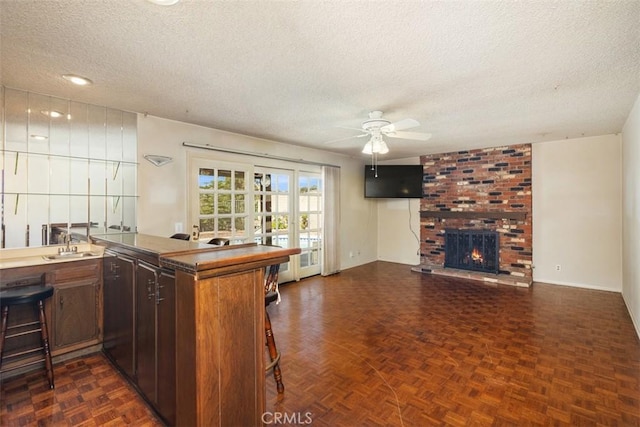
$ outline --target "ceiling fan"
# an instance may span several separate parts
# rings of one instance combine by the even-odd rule
[[[361,126],[363,134],[328,142],[332,143],[347,139],[359,137],[371,136],[371,138],[365,145],[363,149],[363,153],[368,154],[386,154],[389,150],[383,137],[406,139],[425,141],[431,137],[430,133],[407,132],[406,129],[411,129],[420,125],[419,121],[412,119],[406,119],[392,123],[388,120],[382,117],[383,113],[380,111],[371,111],[369,114],[369,119],[364,121]]]

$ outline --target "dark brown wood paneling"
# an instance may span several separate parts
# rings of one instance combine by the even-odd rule
[[[176,347],[176,318],[175,275],[171,272],[161,271],[159,278],[159,300],[157,304],[157,389],[158,393],[157,404],[160,413],[170,425],[175,425],[176,421]]]
[[[221,389],[225,391],[225,395],[221,402],[221,418],[218,425],[225,426],[237,425],[242,426],[255,425],[261,414],[256,413],[259,407],[255,390],[257,384],[264,383],[264,368],[260,370],[257,359],[262,359],[262,347],[258,348],[259,342],[256,336],[258,322],[256,316],[264,310],[264,290],[257,296],[255,291],[258,287],[255,272],[246,272],[222,277],[217,280],[219,288],[219,332],[220,382]],[[256,306],[256,300],[259,296],[262,308]],[[247,325],[256,325],[248,329]],[[254,398],[253,402],[246,398]],[[262,329],[260,336],[265,333]]]

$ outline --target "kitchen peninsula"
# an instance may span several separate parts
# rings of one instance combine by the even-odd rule
[[[215,247],[197,243],[141,234],[122,234],[92,236],[92,243],[104,247],[104,302],[105,320],[104,351],[137,386],[139,390],[169,424],[196,426],[260,425],[265,406],[264,267],[289,261],[289,256],[300,253],[300,249],[288,249],[250,244]]]

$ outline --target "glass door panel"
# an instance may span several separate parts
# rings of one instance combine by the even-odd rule
[[[299,218],[298,225],[298,245],[301,249],[300,260],[300,277],[306,277],[320,273],[322,224],[322,183],[320,173],[299,172],[298,181]]]
[[[193,159],[191,175],[196,184],[190,188],[196,188],[197,194],[192,200],[192,215],[193,225],[197,226],[197,232],[198,240],[206,242],[215,237],[227,238],[233,243],[244,243],[249,241],[249,234],[246,226],[250,213],[245,202],[249,194],[246,188],[246,178],[249,173],[245,166],[235,165],[225,165],[205,159]]]
[[[277,169],[256,168],[254,175],[254,241],[259,244],[280,246],[287,249],[294,240],[294,229],[292,217],[293,208],[292,204],[291,189],[293,181],[293,171]],[[280,265],[279,278],[280,282],[294,280],[290,262]]]

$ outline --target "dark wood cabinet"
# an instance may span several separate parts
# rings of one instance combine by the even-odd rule
[[[90,282],[70,284],[56,287],[53,296],[55,332],[53,339],[53,348],[56,349],[96,339],[98,332],[97,300],[99,293],[99,284],[95,281]]]
[[[136,270],[136,376],[136,381],[139,388],[148,400],[153,403],[157,402],[156,383],[156,319],[156,287],[157,277],[156,268],[139,261]]]
[[[104,351],[107,355],[129,378],[134,379],[135,375],[134,354],[134,311],[135,295],[134,290],[135,262],[133,258],[106,250],[103,260],[104,282],[103,286],[104,314]]]
[[[171,271],[163,271],[158,267],[138,260],[136,272],[136,298],[137,302],[136,319],[136,381],[140,390],[169,424],[175,424],[175,277]]]
[[[101,298],[101,275],[100,262],[96,260],[88,263],[73,262],[62,265],[52,271],[51,276],[51,282],[54,287],[54,293],[52,301],[52,330],[51,334],[52,348],[54,354],[58,350],[83,346],[87,343],[99,343],[102,313]]]
[[[0,272],[0,287],[17,286],[27,278],[36,278],[54,286],[54,295],[45,301],[45,311],[47,318],[50,348],[55,364],[56,357],[78,351],[85,351],[92,347],[98,348],[103,339],[102,264],[102,259],[92,259],[61,263],[46,263],[29,266],[4,269]],[[33,306],[24,304],[12,307],[9,319],[9,326],[37,320],[37,313]],[[9,353],[39,346],[39,336],[34,333],[8,341],[5,351]],[[31,356],[27,356],[21,363],[27,363]]]
[[[300,248],[284,249],[250,244],[215,247],[198,243],[136,233],[91,237],[94,243],[104,246],[107,250],[125,254],[135,259],[135,282],[134,340],[136,373],[133,380],[141,393],[168,425],[202,426],[261,425],[265,406],[264,317],[264,267],[289,261],[289,255],[300,254]]]

